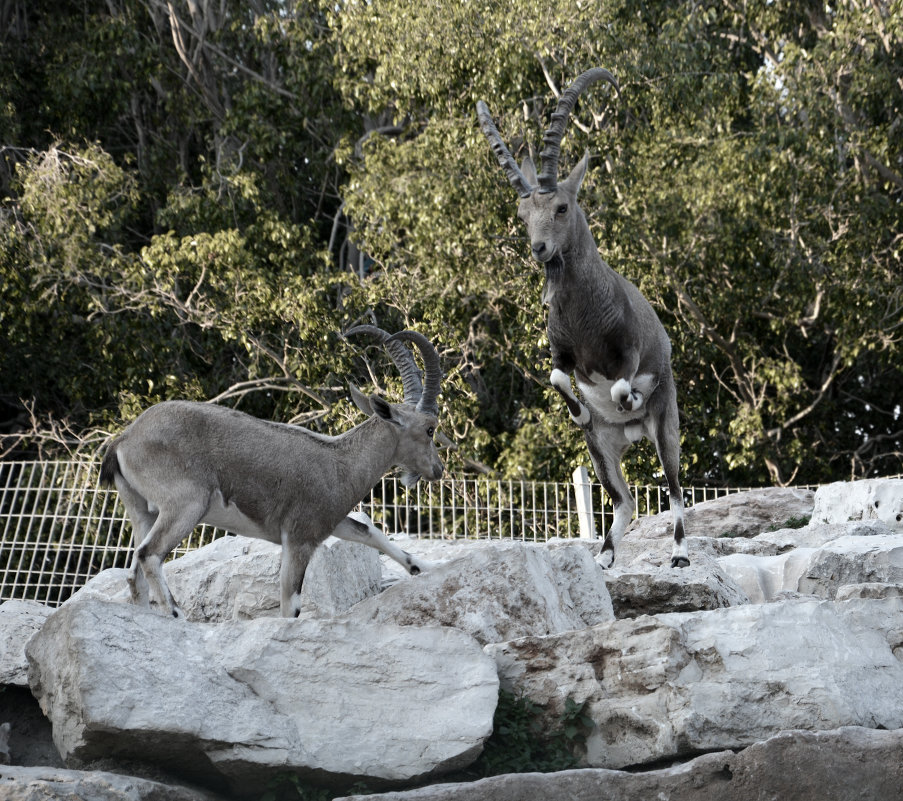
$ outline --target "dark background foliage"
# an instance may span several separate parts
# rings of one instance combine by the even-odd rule
[[[596,85],[582,96],[563,145],[563,171],[588,149],[593,157],[581,198],[603,257],[645,291],[671,335],[683,422],[684,481],[689,484],[810,483],[900,472],[903,440],[901,240],[903,188],[903,10],[898,2],[602,2],[520,0],[516,13],[499,1],[439,4],[206,0],[4,0],[0,5],[0,440],[4,458],[94,449],[149,404],[169,397],[214,398],[254,413],[338,432],[357,419],[346,397],[348,378],[398,392],[392,367],[377,349],[344,342],[337,332],[358,321],[417,328],[438,343],[447,377],[441,399],[444,431],[458,448],[448,456],[451,469],[481,469],[512,477],[560,479],[588,459],[578,433],[549,386],[540,271],[529,259],[513,195],[476,125],[474,102],[485,98],[518,157],[539,144],[557,95],[582,69],[603,64],[619,77],[621,94]],[[631,452],[626,467],[632,481],[658,482],[655,456],[644,446]]]

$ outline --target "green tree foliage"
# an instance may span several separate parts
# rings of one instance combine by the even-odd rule
[[[649,296],[671,335],[682,415],[685,483],[809,482],[900,472],[903,437],[900,349],[903,320],[900,259],[903,188],[903,7],[900,3],[638,2],[521,0],[515,14],[498,0],[420,5],[399,2],[165,2],[161,0],[12,1],[0,8],[0,395],[5,451],[94,444],[151,402],[168,397],[218,398],[256,413],[338,430],[354,419],[344,396],[347,376],[398,387],[385,356],[343,343],[336,332],[359,320],[418,328],[438,343],[447,377],[441,400],[445,432],[458,446],[449,467],[488,467],[505,476],[559,479],[587,459],[581,438],[546,381],[549,368],[539,268],[529,258],[513,194],[476,125],[474,103],[485,98],[517,155],[540,143],[558,92],[582,69],[603,64],[619,77],[621,94],[597,85],[582,96],[563,146],[563,171],[588,149],[593,156],[581,199],[603,256]],[[654,456],[647,447],[631,450],[626,470],[633,480],[658,481]],[[11,436],[21,426],[38,437]]]
[[[388,266],[443,260],[439,253],[416,252],[424,231],[449,230],[465,254],[454,266],[459,276],[499,275],[501,264],[512,265],[511,283],[487,287],[480,302],[490,353],[510,317],[488,298],[501,287],[525,309],[524,357],[505,346],[506,366],[531,380],[544,375],[536,268],[526,260],[512,194],[483,144],[482,163],[474,160],[473,101],[487,99],[515,150],[540,141],[557,90],[589,65],[604,64],[619,76],[623,92],[614,104],[597,88],[584,96],[566,142],[572,162],[587,148],[596,156],[582,198],[603,255],[651,298],[672,336],[684,424],[684,452],[691,481],[796,482],[900,470],[901,420],[898,359],[903,307],[900,285],[901,119],[901,5],[841,3],[830,10],[823,4],[646,4],[625,0],[606,4],[524,3],[514,18],[498,3],[487,2],[447,11],[402,9],[402,4],[349,5],[339,17],[351,75],[344,91],[370,110],[385,103],[409,123],[404,136],[393,139],[391,167],[380,148],[364,153],[361,187],[386,185],[406,150],[434,202],[417,205],[417,217],[398,218],[386,210],[412,201],[356,193],[350,202],[367,249]],[[583,447],[571,431],[552,430],[561,412],[539,384],[508,400],[520,407],[502,412],[507,425],[490,460],[509,472],[520,462],[558,475]],[[630,474],[644,480],[653,466],[647,449],[631,457]],[[473,219],[496,230],[473,249],[462,235],[474,229]],[[414,155],[433,131],[452,126],[459,138],[432,136],[431,159]],[[441,172],[453,163],[460,186],[452,194]],[[456,39],[456,47],[411,46],[437,38]],[[460,43],[480,25],[486,34],[479,45]],[[495,186],[486,187],[484,169],[495,172]],[[467,209],[458,205],[460,193],[471,199]]]

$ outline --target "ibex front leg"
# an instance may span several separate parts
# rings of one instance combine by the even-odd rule
[[[291,532],[283,531],[281,537],[282,549],[280,571],[280,588],[281,592],[280,611],[282,617],[298,617],[301,610],[301,591],[307,567],[318,543],[309,541]]]
[[[562,396],[568,408],[572,420],[584,430],[590,426],[591,418],[589,410],[573,393],[570,377],[561,369],[555,367],[550,376],[550,383]]]
[[[421,560],[405,551],[388,539],[384,532],[375,526],[369,516],[362,512],[352,512],[333,530],[332,535],[341,539],[366,545],[383,553],[401,565],[411,575],[416,575],[434,566],[425,560]]]

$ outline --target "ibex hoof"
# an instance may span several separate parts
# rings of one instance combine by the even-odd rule
[[[625,404],[631,392],[631,388],[629,382],[622,378],[615,382],[611,387],[611,393],[612,401],[618,405],[619,409]]]
[[[611,393],[613,402],[616,404],[619,412],[634,412],[638,410],[642,407],[644,399],[643,394],[630,386],[630,384],[624,379],[620,379],[612,386]]]
[[[671,558],[671,568],[684,568],[689,566],[690,562],[687,557],[680,556],[676,556]]]
[[[614,563],[614,549],[604,549],[598,556],[595,561],[604,569],[608,569],[612,567]]]

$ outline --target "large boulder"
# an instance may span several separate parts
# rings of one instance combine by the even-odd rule
[[[264,619],[207,624],[179,621],[133,606],[89,600],[59,608],[27,646],[30,687],[52,724],[55,746],[70,765],[107,757],[156,763],[180,776],[242,795],[253,794],[275,776],[289,772],[336,784],[362,779],[387,782],[416,781],[467,765],[479,754],[490,731],[499,688],[495,666],[472,637],[452,628],[419,628],[349,621]]]
[[[898,532],[903,532],[903,479],[870,479],[852,482],[837,482],[820,487],[816,493],[812,517],[813,521],[829,523],[863,520],[879,520]]]
[[[819,547],[801,547],[788,549],[778,555],[762,556],[749,553],[734,553],[719,559],[718,564],[754,603],[770,602],[786,593],[796,593],[831,599],[846,585],[872,584],[903,585],[903,535],[891,533],[883,523],[877,523],[871,536],[840,536],[822,543]],[[803,529],[800,538],[801,542],[813,541]],[[857,525],[857,532],[869,527]],[[836,533],[840,534],[846,527],[841,526]]]
[[[25,654],[25,646],[28,641],[42,626],[53,609],[33,601],[17,600],[8,600],[0,605],[0,685],[12,685],[27,687],[27,660]]]
[[[842,537],[861,537],[894,534],[893,530],[881,521],[852,521],[833,523],[820,522],[813,519],[809,524],[796,528],[785,528],[763,532],[751,538],[721,538],[713,541],[713,554],[717,557],[734,554],[745,554],[761,556],[781,555],[791,550],[801,548],[819,548]]]
[[[732,554],[719,559],[719,565],[743,591],[753,603],[764,603],[772,601],[786,593],[796,593],[812,557],[817,551],[811,548],[798,548],[777,555],[761,556],[742,553]]]
[[[771,798],[781,801],[848,801],[900,801],[903,797],[903,731],[877,731],[853,726],[825,732],[786,731],[737,753],[728,750],[707,754],[675,766],[637,773],[602,769],[572,770],[546,774],[536,773],[502,775],[467,784],[442,784],[401,792],[339,798],[334,801],[349,801],[353,798],[370,801],[522,801],[526,799],[567,799],[571,801],[638,801],[642,799],[666,799],[670,801],[764,801]]]
[[[235,536],[226,536],[163,565],[166,581],[187,619],[196,622],[217,622],[280,615],[280,574],[281,546],[257,539]],[[315,552],[308,567],[302,592],[302,608],[304,616],[330,615],[342,612],[361,600],[379,592],[382,584],[382,570],[378,552],[370,547],[329,537]],[[71,598],[69,602],[77,602],[90,597],[125,603],[130,602],[125,569],[110,569],[96,576]]]
[[[810,490],[787,488],[768,488],[735,493],[697,504],[685,510],[685,529],[690,540],[691,564],[693,560],[693,539],[699,537],[716,539],[721,538],[752,537],[769,530],[775,530],[807,521],[812,513],[816,494]],[[673,537],[671,512],[665,512],[654,516],[639,518],[633,522],[619,545],[616,560],[619,567],[626,567],[636,558],[660,564],[671,561],[668,543]]]
[[[465,631],[482,643],[500,642],[529,635],[539,635],[584,628],[614,617],[603,571],[594,561],[590,551],[578,542],[556,548],[513,542],[493,542],[473,546],[457,558],[441,564],[409,581],[397,583],[379,595],[361,602],[346,613],[345,618],[368,624],[387,622],[407,626],[451,626]]]
[[[646,614],[705,610],[741,605],[751,601],[740,585],[711,558],[698,553],[689,566],[676,571],[668,565],[650,565],[635,561],[629,568],[614,567],[606,571],[605,577],[616,618],[631,618]]]
[[[621,768],[717,749],[744,747],[784,729],[826,730],[848,725],[892,729],[903,728],[903,598],[881,600],[852,600],[841,603],[805,600],[766,605],[750,605],[693,613],[672,613],[617,621],[574,632],[544,637],[533,637],[485,647],[496,661],[503,688],[525,695],[543,708],[552,726],[569,696],[579,703],[586,702],[595,725],[587,741],[586,764],[593,767]]]
[[[834,598],[840,586],[867,583],[903,584],[903,537],[899,533],[881,536],[863,537],[845,537],[832,541],[816,551],[810,557],[804,574],[799,581],[798,590],[802,593],[825,598]]]
[[[838,601],[863,598],[870,599],[879,599],[903,597],[903,584],[890,584],[878,582],[865,582],[867,583],[847,584],[839,588],[834,599]]]
[[[809,519],[814,503],[814,491],[789,488],[769,488],[734,493],[694,505],[685,511],[685,523],[691,567],[702,568],[703,572],[712,572],[712,560],[737,550],[731,543],[790,526],[803,525]],[[667,599],[675,595],[670,566],[673,539],[672,514],[668,511],[652,516],[639,518],[633,521],[617,548],[614,569],[627,575],[645,574],[649,577],[638,584],[649,591],[649,596],[663,599],[664,606],[654,603],[648,604],[650,612],[679,611],[687,606],[681,601],[669,608]],[[732,587],[730,578],[720,580],[725,587],[706,586],[693,571],[685,576],[699,587],[693,592],[704,604],[703,608],[717,608],[718,604],[740,602],[743,588]],[[642,598],[625,595],[630,605],[638,608],[643,605]],[[601,542],[593,542],[594,553],[601,551]]]

